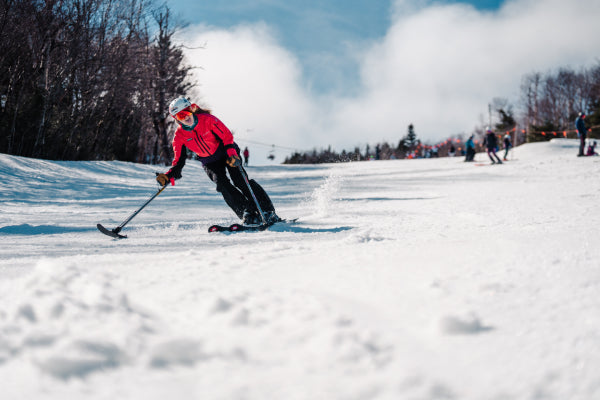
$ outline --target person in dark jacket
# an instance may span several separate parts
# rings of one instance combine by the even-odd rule
[[[473,139],[473,135],[471,135],[467,141],[465,145],[466,147],[466,151],[465,160],[463,161],[470,162],[474,160],[475,152],[475,145]]]
[[[249,157],[249,152],[248,147],[245,147],[244,152],[243,150],[244,162],[244,166],[248,167]]]
[[[503,140],[505,152],[503,159],[505,161],[507,161],[507,158],[509,151],[512,147],[511,137],[510,136],[508,132],[507,132],[504,137]]]
[[[575,124],[578,136],[580,139],[580,143],[578,156],[584,156],[584,152],[585,144],[587,133],[587,128],[586,128],[584,119],[586,118],[586,114],[584,112],[580,112],[578,117],[575,122]]]
[[[172,144],[174,153],[174,158],[171,169],[164,173],[159,174],[155,179],[163,186],[182,177],[181,173],[186,161],[188,149],[196,153],[210,179],[216,184],[216,190],[221,193],[226,203],[245,224],[260,224],[262,220],[247,184],[249,184],[268,223],[280,220],[269,197],[262,187],[254,180],[246,181],[247,175],[241,164],[239,154],[240,150],[234,139],[230,130],[208,110],[203,109],[197,105],[191,103],[184,97],[179,97],[170,103],[169,112],[179,125],[175,132]]]
[[[498,145],[496,134],[492,131],[489,126],[486,130],[486,135],[484,141],[487,149],[487,153],[493,165],[494,163],[502,164],[502,162],[497,155],[496,152]]]

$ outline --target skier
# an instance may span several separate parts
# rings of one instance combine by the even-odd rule
[[[452,143],[449,151],[448,154],[449,157],[454,157],[456,153],[456,149],[454,145]]]
[[[598,154],[595,150],[597,143],[596,141],[593,141],[593,143],[588,144],[587,156],[597,156]]]
[[[245,179],[246,173],[241,164],[239,154],[240,150],[228,128],[208,110],[202,108],[183,97],[179,97],[170,102],[169,113],[179,125],[175,132],[172,144],[174,152],[174,158],[171,169],[164,173],[157,175],[156,180],[163,186],[170,182],[174,186],[174,180],[182,177],[181,173],[186,161],[188,149],[196,153],[210,179],[216,184],[216,190],[221,193],[226,203],[245,224],[260,224],[262,220]],[[280,220],[269,197],[262,187],[253,179],[249,183],[269,224]]]
[[[575,124],[578,136],[580,139],[580,143],[578,157],[583,156],[584,156],[584,152],[585,144],[587,133],[587,128],[586,128],[584,119],[586,118],[586,114],[584,112],[580,112],[578,117],[575,122]]]
[[[508,132],[507,132],[504,137],[503,140],[505,152],[503,159],[504,161],[508,161],[507,160],[508,153],[511,147],[512,147],[511,138]]]
[[[494,163],[502,164],[502,162],[497,155],[496,152],[497,147],[498,147],[496,134],[492,131],[490,127],[486,127],[486,136],[484,140],[487,149],[487,153],[493,165]]]
[[[465,160],[466,162],[470,162],[474,160],[475,152],[475,145],[473,141],[473,135],[471,135],[467,141],[465,145],[466,147],[466,153]]]
[[[249,156],[249,152],[248,147],[245,147],[244,152],[243,150],[244,162],[244,166],[248,167]]]

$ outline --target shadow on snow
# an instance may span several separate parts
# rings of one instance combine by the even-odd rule
[[[95,228],[79,227],[65,227],[50,225],[43,225],[33,226],[29,224],[22,224],[20,225],[16,225],[0,227],[0,235],[33,235],[54,234],[58,234],[82,232],[87,232],[95,230]]]

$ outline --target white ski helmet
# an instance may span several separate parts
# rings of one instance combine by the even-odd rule
[[[184,97],[178,97],[171,102],[169,106],[169,112],[171,116],[175,117],[177,113],[191,106],[191,104],[189,100]]]

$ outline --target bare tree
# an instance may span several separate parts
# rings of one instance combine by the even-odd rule
[[[589,69],[582,69],[578,72],[570,68],[562,67],[555,73],[548,73],[543,76],[539,73],[534,73],[524,76],[521,87],[521,99],[523,107],[523,124],[528,130],[528,140],[546,140],[546,138],[539,135],[541,131],[555,131],[572,129],[573,122],[579,112],[592,112],[597,109],[600,102],[600,63]]]
[[[160,138],[162,154],[168,149],[167,129],[164,118],[154,119],[156,113],[165,113],[166,99],[175,94],[184,94],[192,86],[186,82],[189,70],[183,63],[183,53],[171,40],[175,31],[170,25],[168,7],[153,9],[149,0],[47,0],[42,2],[34,0],[3,0],[0,4],[0,55],[0,94],[3,100],[0,112],[0,151],[12,154],[57,159],[100,159],[145,160],[146,147],[140,147],[140,137],[159,128],[152,136]]]
[[[167,132],[167,101],[190,90],[193,85],[185,80],[191,68],[183,65],[184,56],[181,47],[173,45],[173,37],[182,26],[172,25],[168,8],[163,7],[155,11],[153,15],[158,27],[158,32],[153,45],[153,72],[152,77],[154,92],[152,96],[155,100],[152,109],[152,118],[153,126],[156,137],[153,156],[154,161],[161,159],[168,165],[172,159],[172,151]]]
[[[539,104],[541,80],[542,78],[540,72],[535,72],[524,76],[521,86],[521,100],[525,109],[524,117],[525,121],[525,126],[535,125],[539,124],[539,120],[538,116],[539,112],[538,108]]]

